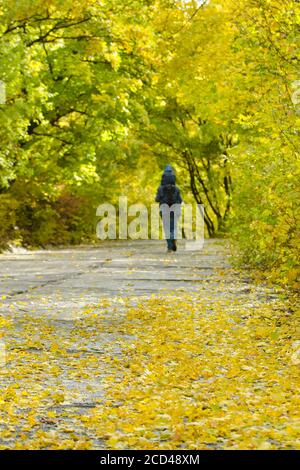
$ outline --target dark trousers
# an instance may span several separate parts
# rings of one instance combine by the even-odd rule
[[[168,250],[174,250],[175,246],[175,230],[176,226],[175,215],[173,211],[170,212],[170,217],[164,217],[161,211],[160,214],[161,218],[162,216],[164,230],[166,238]]]

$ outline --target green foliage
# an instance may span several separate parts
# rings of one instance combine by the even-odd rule
[[[137,162],[134,140],[127,137],[133,122],[145,120],[145,113],[139,103],[138,95],[147,75],[147,62],[149,58],[141,45],[148,40],[147,27],[142,26],[144,10],[139,8],[144,2],[137,2],[133,9],[128,8],[128,2],[110,2],[105,6],[94,1],[78,2],[40,1],[28,2],[23,0],[18,2],[18,8],[6,1],[1,4],[0,17],[0,51],[1,55],[0,78],[7,85],[7,102],[0,106],[0,135],[2,143],[0,154],[0,192],[8,197],[2,197],[2,205],[11,200],[18,209],[11,211],[9,206],[0,209],[12,217],[3,227],[2,245],[9,239],[22,239],[23,243],[32,246],[53,243],[76,243],[94,237],[95,209],[100,202],[114,199],[119,190],[123,172],[127,175],[124,184],[131,178],[127,171],[134,173]],[[20,230],[12,231],[13,226],[18,226]],[[62,211],[63,201],[66,205]]]
[[[246,15],[243,6],[243,2],[239,2],[238,19],[236,23],[238,30],[235,43],[243,52],[244,57],[240,73],[239,84],[244,86],[245,99],[240,102],[244,109],[235,121],[242,140],[232,157],[234,163],[235,199],[231,223],[234,236],[241,249],[242,260],[262,269],[272,281],[278,281],[298,288],[300,271],[299,256],[300,225],[299,186],[300,167],[298,146],[299,138],[299,105],[292,99],[294,83],[299,77],[299,52],[296,47],[297,23],[300,11],[298,2],[280,2],[273,0],[263,4],[258,1],[253,1]]]

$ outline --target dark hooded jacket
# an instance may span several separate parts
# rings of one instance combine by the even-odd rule
[[[162,176],[161,185],[159,186],[155,200],[161,204],[167,204],[170,206],[174,204],[181,204],[182,200],[179,188],[176,185],[176,177],[173,169],[171,165],[167,165]]]

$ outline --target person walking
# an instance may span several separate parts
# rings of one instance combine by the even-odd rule
[[[167,243],[167,251],[172,252],[177,250],[177,222],[180,215],[182,199],[179,188],[176,185],[176,175],[171,165],[167,165],[163,173],[160,186],[158,188],[155,201],[160,204],[160,215],[162,219],[165,236]]]

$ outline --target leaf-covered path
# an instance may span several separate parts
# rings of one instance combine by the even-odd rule
[[[296,315],[279,293],[265,286],[255,285],[246,273],[238,273],[230,268],[227,246],[223,241],[209,240],[201,252],[185,252],[183,245],[177,254],[165,254],[163,242],[120,242],[104,244],[96,248],[80,248],[1,255],[0,311],[1,343],[0,448],[131,448],[194,449],[211,448],[299,448],[299,397],[296,393],[298,380],[299,346],[297,339]]]

